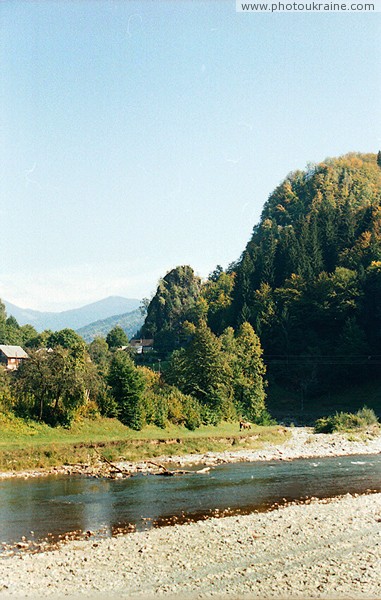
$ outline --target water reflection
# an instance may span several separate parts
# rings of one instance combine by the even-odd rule
[[[124,480],[93,479],[77,476],[55,476],[24,480],[9,480],[0,482],[0,542],[16,542],[24,536],[29,539],[41,540],[48,535],[61,536],[69,532],[96,531],[103,536],[118,532],[128,524],[134,524],[138,530],[169,523],[204,518],[214,511],[240,512],[247,513],[256,510],[263,510],[278,502],[296,500],[308,497],[330,497],[347,493],[363,493],[368,489],[381,491],[381,455],[341,457],[283,462],[242,463],[219,466],[204,474],[193,474],[169,478],[141,475]]]

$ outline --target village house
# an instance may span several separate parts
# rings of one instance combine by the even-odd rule
[[[153,346],[154,340],[152,339],[136,339],[130,341],[129,346],[131,348],[138,354],[143,354],[145,353],[153,350]]]
[[[0,364],[4,365],[6,369],[11,370],[16,370],[19,366],[22,361],[29,358],[28,354],[19,346],[4,345],[0,345]]]

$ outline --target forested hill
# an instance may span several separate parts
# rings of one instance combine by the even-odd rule
[[[265,283],[273,287],[280,287],[293,273],[308,281],[315,278],[323,271],[330,273],[338,267],[358,270],[366,269],[372,261],[380,259],[381,235],[380,231],[381,225],[380,199],[381,191],[381,166],[377,164],[376,155],[351,154],[343,157],[312,166],[305,172],[297,171],[288,176],[270,197],[264,207],[260,223],[254,229],[253,235],[238,264],[235,298],[242,311],[246,302],[250,305],[253,299],[251,293]]]
[[[260,223],[254,229],[252,237],[234,269],[235,282],[230,309],[230,318],[233,324],[248,320],[259,334],[274,375],[304,388],[319,391],[343,380],[349,381],[376,374],[381,351],[381,154],[350,154],[308,168],[305,172],[298,171],[289,175],[270,197],[264,207]]]
[[[46,329],[57,330],[69,327],[69,328],[78,329],[99,320],[103,320],[116,315],[120,315],[138,309],[141,300],[136,299],[132,299],[116,296],[111,296],[81,307],[60,312],[43,312],[30,309],[21,308],[3,299],[7,314],[14,317],[20,325],[30,324],[40,332]]]
[[[275,381],[306,395],[319,394],[379,375],[381,360],[381,153],[377,154],[351,154],[324,162],[290,174],[273,192],[266,203],[260,221],[239,260],[226,271],[219,267],[202,284],[189,267],[178,267],[165,276],[149,306],[143,332],[155,336],[155,348],[165,357],[175,348],[187,343],[181,335],[182,322],[190,321],[196,324],[200,318],[205,319],[212,330],[220,336],[229,325],[237,329],[243,322],[249,322],[261,339],[270,385]]]
[[[110,331],[117,326],[121,327],[127,335],[129,339],[133,337],[143,324],[143,318],[141,310],[139,308],[129,312],[112,316],[105,319],[98,320],[83,327],[77,329],[77,333],[88,343],[92,342],[97,337],[101,337],[105,338]]]

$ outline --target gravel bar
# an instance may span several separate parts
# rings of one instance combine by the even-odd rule
[[[221,598],[350,598],[381,599],[381,493],[353,496],[349,495],[331,500],[311,500],[305,504],[293,504],[265,513],[219,518],[133,533],[96,541],[92,539],[70,541],[55,550],[33,554],[22,553],[0,559],[0,597],[103,598],[153,598],[157,596],[190,599],[214,597]],[[291,428],[292,438],[279,446],[269,446],[257,451],[246,450],[160,459],[179,466],[201,463],[207,465],[246,460],[291,460],[303,457],[318,457],[351,454],[371,454],[381,452],[381,436],[375,436],[363,441],[351,441],[344,435],[317,435],[307,428]],[[138,470],[145,464],[134,463],[132,467]]]
[[[35,597],[139,597],[152,598],[157,595],[193,599],[213,596],[235,598],[381,598],[381,494],[355,496],[348,495],[335,500],[315,500],[305,505],[290,505],[270,512],[208,520],[147,531],[99,541],[73,541],[54,551],[37,554],[25,554],[0,560],[0,597]]]

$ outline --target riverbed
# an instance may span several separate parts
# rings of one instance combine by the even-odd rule
[[[381,491],[381,454],[371,455],[357,455],[288,461],[262,461],[219,464],[205,471],[189,470],[181,476],[166,476],[140,473],[133,477],[120,479],[92,478],[81,475],[63,475],[0,481],[0,556],[22,551],[34,552],[55,544],[60,540],[89,537],[96,540],[123,532],[142,531],[150,528],[205,519],[214,515],[236,515],[268,510],[274,507],[295,501],[301,502],[314,498],[329,498],[349,493],[358,494]]]
[[[381,494],[354,496],[347,495],[339,499],[314,501],[306,505],[291,505],[271,512],[215,519],[151,530],[99,541],[87,540],[70,542],[55,551],[38,554],[28,554],[0,560],[0,597],[14,596],[39,598],[49,596],[58,597],[125,598],[162,596],[193,599],[213,596],[231,598],[381,598]]]
[[[90,598],[157,597],[194,599],[214,596],[220,598],[381,598],[381,493],[364,494],[349,494],[333,499],[310,499],[301,505],[290,504],[271,511],[204,520],[101,539],[88,538],[69,542],[52,551],[34,554],[24,553],[0,559],[0,597],[85,597]],[[381,451],[381,437],[371,436],[363,440],[337,435],[316,435],[306,428],[295,428],[291,440],[282,445],[266,447],[254,452],[244,451],[171,458],[167,464],[174,466],[202,463],[212,465],[249,460],[286,462],[301,457],[311,457],[377,454]],[[135,463],[136,471],[143,467]]]

